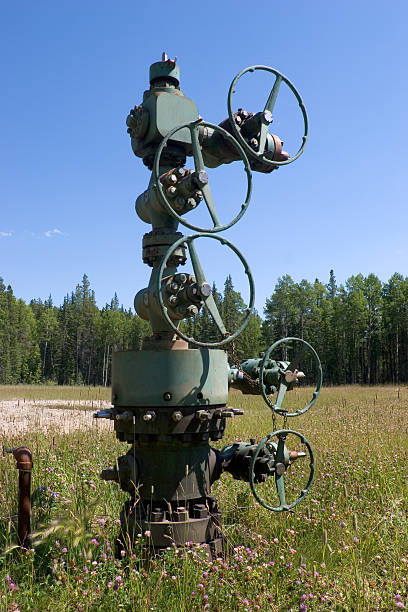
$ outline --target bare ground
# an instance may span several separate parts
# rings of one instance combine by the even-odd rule
[[[113,423],[106,419],[93,419],[94,411],[111,407],[110,402],[100,400],[96,401],[82,400],[63,400],[59,399],[53,400],[23,400],[0,400],[0,436],[10,436],[19,435],[28,431],[45,432],[51,431],[67,433],[76,429],[97,428],[103,428],[110,431],[113,429]]]

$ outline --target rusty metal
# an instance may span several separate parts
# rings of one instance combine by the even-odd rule
[[[29,544],[31,511],[31,474],[33,466],[32,453],[30,449],[26,447],[18,447],[11,451],[16,461],[16,467],[19,471],[19,490],[18,513],[18,529],[17,529],[19,545],[23,548],[27,548]]]

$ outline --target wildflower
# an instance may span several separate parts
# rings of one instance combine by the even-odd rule
[[[244,599],[243,602],[244,605],[247,606],[249,605],[249,601],[248,599]]]
[[[112,580],[111,582],[110,580],[107,585],[108,588],[112,588],[113,584]]]
[[[122,558],[126,556],[126,552],[125,550],[121,550],[120,553],[120,554]]]
[[[61,551],[62,553],[66,553],[68,549],[65,547],[63,547]]]
[[[97,546],[99,546],[99,543],[97,539],[96,538],[92,538],[91,541],[91,543]]]
[[[145,536],[146,537],[150,537],[151,535],[151,533],[148,529],[147,532],[146,530],[144,534]]]

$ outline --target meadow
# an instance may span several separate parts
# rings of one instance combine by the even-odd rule
[[[2,453],[0,477],[0,610],[9,612],[44,611],[197,611],[226,612],[232,610],[290,611],[325,610],[352,612],[391,611],[408,608],[408,388],[343,386],[323,389],[315,406],[310,411],[287,424],[305,435],[315,452],[316,476],[309,496],[290,513],[272,514],[257,504],[247,484],[224,474],[212,489],[223,507],[223,530],[229,552],[225,558],[210,562],[199,547],[189,546],[183,552],[171,547],[162,557],[148,560],[143,549],[143,537],[118,560],[113,554],[119,512],[126,496],[116,485],[99,480],[99,471],[114,464],[115,457],[127,451],[127,444],[117,442],[109,424],[102,427],[92,419],[92,409],[111,398],[109,388],[35,386],[0,387],[0,400],[41,412],[41,400],[48,400],[48,408],[71,415],[72,425],[68,433],[54,420],[40,428],[38,419],[22,432],[11,419],[1,441],[5,448],[26,445],[32,449],[34,458],[33,481],[32,549],[23,552],[16,547],[17,472],[12,455]],[[244,416],[228,420],[225,439],[216,446],[221,447],[234,440],[260,439],[273,430],[270,412],[261,398],[231,391],[230,404],[245,411]],[[296,464],[297,475],[307,474],[307,464]],[[294,393],[294,401],[302,401],[307,390]],[[89,419],[78,420],[78,409],[89,413]]]

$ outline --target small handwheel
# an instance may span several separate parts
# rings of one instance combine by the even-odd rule
[[[262,396],[269,407],[276,413],[289,417],[297,416],[307,411],[315,402],[320,392],[322,383],[322,369],[319,357],[313,347],[305,341],[299,338],[291,337],[287,337],[276,342],[269,347],[264,356],[260,367],[259,376],[259,384]],[[299,363],[307,352],[311,352],[317,367],[317,382],[315,391],[313,392],[312,399],[301,409],[291,412],[285,411],[282,407],[282,403],[286,393],[288,386],[296,375]],[[266,393],[266,386],[264,380],[264,374],[265,368],[270,358],[271,353],[279,346],[285,343],[294,342],[302,343],[303,347],[298,350],[288,364],[280,367],[280,380],[276,402],[274,404]]]
[[[233,133],[248,155],[267,165],[283,166],[293,162],[302,154],[308,137],[308,120],[306,110],[304,104],[300,95],[288,78],[275,69],[267,66],[260,65],[256,65],[244,69],[233,80],[230,87],[227,100],[228,113]],[[244,138],[238,126],[235,122],[232,109],[232,95],[235,91],[235,87],[238,80],[247,72],[253,72],[259,70],[270,72],[274,74],[276,78],[263,110],[263,116],[261,125],[258,151],[254,150],[247,142]],[[284,161],[274,161],[272,157],[265,154],[266,141],[267,141],[268,128],[272,120],[272,114],[278,94],[280,86],[282,81],[286,83],[297,99],[303,117],[304,127],[304,132],[300,147],[295,155]]]
[[[250,469],[250,485],[253,495],[260,505],[269,510],[275,512],[287,511],[300,503],[309,492],[314,476],[315,468],[313,451],[307,439],[301,434],[292,430],[278,430],[266,436],[259,444],[251,460]],[[305,488],[300,491],[300,496],[293,502],[287,504],[286,497],[284,475],[291,463],[291,455],[293,454],[288,452],[285,446],[285,442],[288,435],[294,435],[300,438],[301,443],[306,446],[309,456],[309,477]],[[273,456],[274,462],[273,471],[277,493],[279,501],[279,506],[273,506],[265,501],[265,499],[259,495],[255,487],[255,464],[260,453],[266,447]],[[277,444],[269,441],[276,436],[278,440]],[[300,456],[300,452],[295,455]]]
[[[233,244],[223,237],[208,233],[199,233],[180,238],[169,248],[163,258],[157,274],[156,283],[156,291],[158,298],[158,302],[163,315],[176,334],[188,342],[198,346],[210,348],[220,347],[234,340],[243,330],[249,321],[254,305],[255,294],[253,277],[246,261],[241,253]],[[202,237],[215,239],[227,246],[238,256],[244,267],[248,280],[250,293],[249,298],[249,303],[243,320],[240,326],[233,332],[226,329],[219,312],[212,293],[205,299],[204,306],[207,308],[223,339],[217,342],[205,342],[197,341],[194,337],[189,337],[180,331],[169,315],[168,310],[164,303],[162,291],[162,285],[163,275],[167,265],[167,261],[181,244],[187,243],[188,248],[196,279],[198,285],[202,285],[207,282],[198,257],[194,244],[195,240]]]
[[[245,212],[249,204],[252,190],[252,175],[250,165],[244,149],[234,137],[221,127],[204,121],[200,119],[199,120],[183,124],[170,131],[162,141],[156,153],[153,169],[153,175],[159,198],[166,211],[179,221],[183,225],[195,231],[213,233],[219,232],[229,228],[239,221]],[[201,147],[199,140],[199,128],[208,127],[222,134],[223,138],[229,141],[238,152],[244,164],[244,168],[247,176],[247,190],[245,200],[235,218],[225,225],[221,224],[215,206],[209,183],[207,182],[200,187],[208,210],[213,223],[213,227],[207,228],[202,228],[191,223],[181,216],[172,208],[165,195],[162,183],[159,179],[160,175],[160,163],[162,153],[168,142],[175,133],[184,128],[188,128],[190,132],[193,156],[195,169],[197,173],[204,172],[205,168]]]

